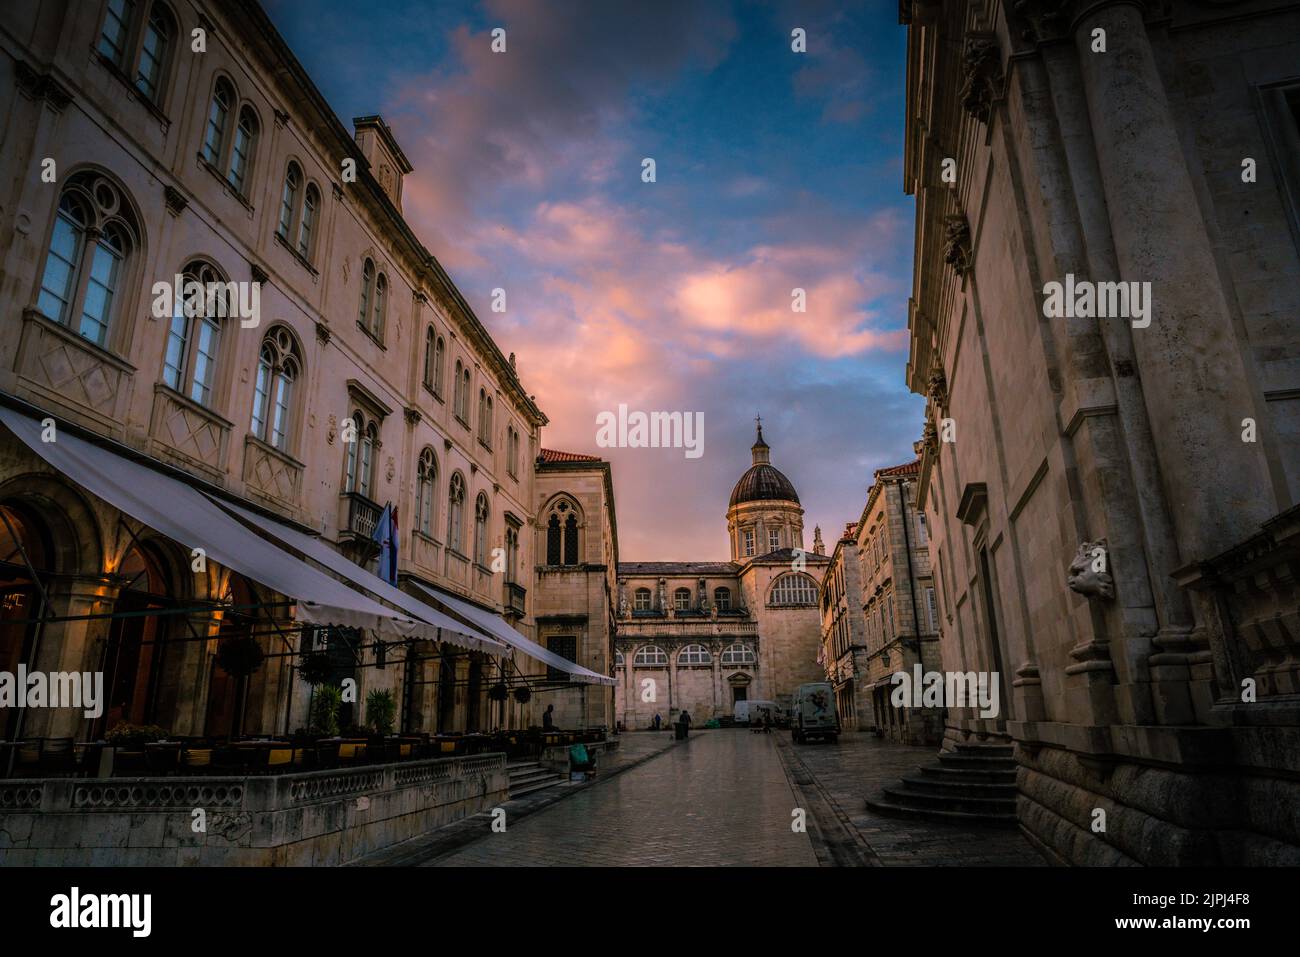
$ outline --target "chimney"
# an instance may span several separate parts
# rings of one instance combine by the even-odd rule
[[[385,121],[378,115],[354,117],[354,137],[367,161],[371,173],[400,213],[402,209],[401,197],[404,176],[413,170]]]

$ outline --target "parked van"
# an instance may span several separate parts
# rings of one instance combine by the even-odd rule
[[[767,710],[772,726],[777,725],[779,709],[776,702],[763,700],[745,700],[735,702],[733,715],[736,724],[761,724],[763,717],[763,712]]]
[[[837,743],[840,730],[832,685],[825,682],[814,682],[800,685],[795,693],[791,714],[792,740],[796,743],[804,743],[814,737],[829,739],[833,743]]]

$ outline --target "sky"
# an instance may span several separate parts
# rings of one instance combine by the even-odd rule
[[[359,22],[355,0],[266,0],[268,13],[346,126],[357,116],[381,113],[415,169],[404,182],[403,215],[450,275],[504,353],[515,353],[520,379],[550,420],[542,435],[544,447],[603,456],[612,462],[621,561],[728,559],[725,515],[731,489],[749,465],[755,415],[761,414],[773,464],[792,479],[805,509],[805,548],[820,524],[829,553],[846,523],[858,520],[874,469],[912,460],[925,404],[904,386],[914,207],[902,189],[905,38],[894,0],[733,2],[729,0],[450,0],[366,3]],[[624,404],[632,411],[702,413],[704,454],[689,458],[681,448],[602,448],[597,445],[597,416]],[[491,311],[493,289],[505,290],[505,313]],[[495,28],[505,29],[505,53],[491,50]],[[806,53],[792,51],[794,29],[805,31]],[[794,289],[805,290],[806,312],[792,310]],[[655,182],[643,181],[646,158],[654,159]]]

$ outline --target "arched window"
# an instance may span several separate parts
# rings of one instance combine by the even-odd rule
[[[445,340],[439,335],[436,340],[434,351],[434,367],[432,383],[434,394],[440,397],[444,396]]]
[[[364,330],[370,331],[370,315],[372,300],[374,296],[375,270],[373,262],[368,258],[364,262],[362,273],[360,306],[358,322]]]
[[[687,588],[679,588],[674,591],[674,609],[678,611],[690,610],[691,601],[691,591]]]
[[[176,32],[171,15],[162,3],[154,3],[144,28],[135,82],[135,87],[156,105],[160,102],[163,77],[167,66],[173,38]]]
[[[491,449],[492,445],[493,419],[493,407],[492,398],[488,396],[485,389],[481,389],[479,400],[479,439],[487,448]]]
[[[382,340],[385,326],[385,318],[387,283],[386,275],[379,273],[376,280],[375,285],[372,331],[375,337]]]
[[[354,492],[366,497],[370,496],[374,480],[374,466],[379,445],[378,425],[368,419],[358,410],[352,417],[348,431],[351,435],[344,435],[345,457],[345,492]]]
[[[458,359],[455,364],[455,380],[453,384],[454,391],[453,402],[453,412],[462,422],[466,420],[466,412],[464,405],[466,398],[462,377],[463,363]]]
[[[668,657],[662,648],[652,645],[640,647],[634,656],[634,666],[663,667],[668,665]]]
[[[752,665],[756,660],[755,653],[749,645],[740,643],[729,645],[721,654],[721,663],[725,666],[741,666]]]
[[[268,331],[262,342],[255,380],[254,399],[250,430],[256,438],[284,451],[288,450],[293,417],[293,406],[302,369],[297,340],[285,326],[278,326]]]
[[[309,261],[313,258],[315,229],[320,203],[320,196],[319,192],[314,184],[309,184],[306,189],[303,208],[299,226],[297,247],[299,255]]]
[[[227,181],[241,196],[247,193],[246,186],[252,162],[259,125],[256,116],[250,107],[245,106],[240,112],[236,129],[227,172]]]
[[[224,321],[233,313],[232,290],[215,266],[205,261],[195,259],[182,269],[182,289],[176,289],[164,360],[163,379],[168,386],[203,406],[211,406]]]
[[[109,0],[98,48],[99,52],[121,71],[125,71],[127,64],[129,34],[135,5],[133,0]]]
[[[378,435],[377,425],[373,421],[367,423],[364,434],[361,439],[360,462],[358,477],[358,492],[367,498],[371,497],[374,475],[374,465],[377,457]]]
[[[433,494],[436,483],[437,473],[436,459],[432,448],[426,447],[421,453],[417,469],[416,528],[425,535],[431,536],[434,518],[434,499]]]
[[[468,425],[468,400],[471,389],[471,375],[468,367],[464,367],[461,372],[461,396],[460,415],[463,421]]]
[[[485,493],[480,492],[476,499],[475,516],[474,561],[481,566],[486,566],[487,560],[487,549],[489,506],[488,499]]]
[[[678,659],[678,665],[707,665],[711,663],[711,656],[708,650],[699,644],[691,644],[686,646],[679,652]]]
[[[111,323],[119,309],[119,291],[130,285],[126,282],[139,235],[136,221],[119,189],[106,178],[87,172],[73,176],[61,194],[50,239],[36,308],[44,315],[66,326],[74,326],[82,336],[100,346],[108,346]]]
[[[519,438],[519,434],[511,424],[507,428],[507,464],[506,462],[507,473],[513,477],[518,476]]]
[[[206,123],[203,146],[203,156],[206,162],[219,169],[225,152],[230,113],[235,103],[235,94],[233,86],[224,77],[217,80]]]
[[[768,602],[772,605],[791,606],[816,605],[817,589],[815,582],[806,575],[792,572],[783,575],[777,579],[770,590]]]
[[[730,609],[731,605],[731,594],[730,589],[723,587],[714,588],[714,603],[719,611],[726,611]]]
[[[291,233],[294,218],[298,204],[298,199],[302,183],[302,175],[297,163],[290,162],[286,172],[282,193],[282,198],[277,233],[283,240],[288,241]]]
[[[637,588],[634,593],[634,610],[639,611],[649,611],[652,607],[652,591],[648,588]]]
[[[625,667],[625,657],[622,651],[616,649],[615,654],[615,663],[616,667],[621,668]]]
[[[449,488],[448,529],[447,542],[448,548],[458,553],[462,553],[463,543],[463,516],[465,493],[464,479],[458,471],[452,475]]]
[[[579,561],[578,521],[574,507],[566,499],[555,503],[547,521],[547,565],[577,565]]]
[[[505,534],[506,556],[505,574],[507,582],[517,582],[518,560],[518,530],[508,523]]]
[[[425,387],[432,389],[434,380],[434,357],[436,334],[433,327],[429,326],[426,330],[423,361],[423,374],[422,381]]]

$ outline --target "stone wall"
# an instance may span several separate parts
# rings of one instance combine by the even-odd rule
[[[9,779],[0,782],[0,866],[335,866],[507,801],[508,777],[503,753],[428,760],[338,770],[258,777],[209,777]],[[206,832],[193,831],[194,809],[205,811]]]

